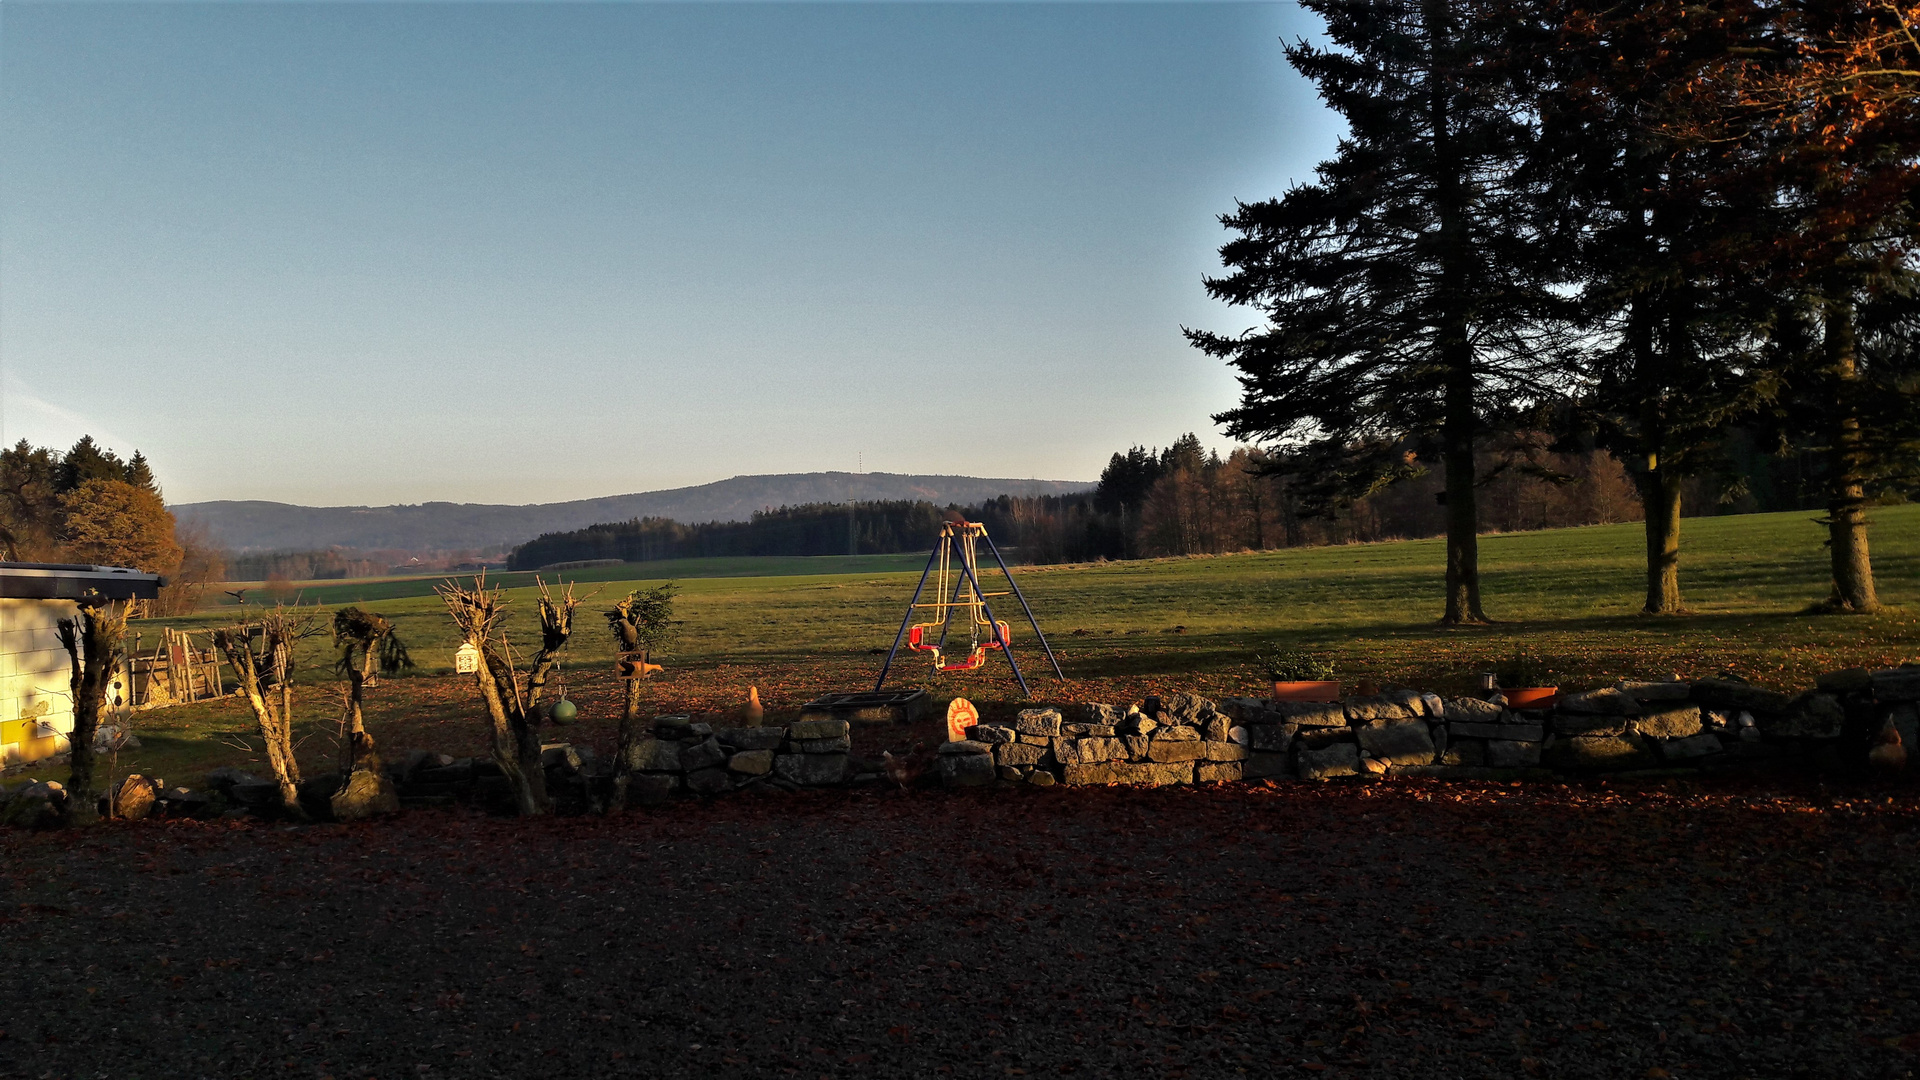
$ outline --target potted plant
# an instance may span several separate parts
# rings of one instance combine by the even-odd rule
[[[1544,661],[1537,657],[1522,653],[1515,653],[1494,667],[1500,694],[1506,698],[1508,707],[1516,709],[1542,709],[1552,707],[1557,696],[1557,681],[1554,674]]]
[[[1341,699],[1341,685],[1334,677],[1334,667],[1329,660],[1299,650],[1278,649],[1259,655],[1259,660],[1273,684],[1274,700],[1310,702],[1333,702]]]

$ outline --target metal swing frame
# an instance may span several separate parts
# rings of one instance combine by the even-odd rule
[[[905,616],[873,689],[880,690],[904,641],[911,650],[933,653],[935,673],[974,670],[984,665],[988,650],[1004,652],[1025,697],[1032,694],[1013,652],[1007,623],[996,619],[987,598],[1010,593],[986,593],[981,587],[977,571],[976,542],[984,540],[1034,631],[1057,677],[1064,683],[1063,672],[1030,607],[983,524],[961,520],[944,525],[908,605]],[[943,662],[944,651],[956,612],[967,611],[971,649],[966,660],[949,664]],[[946,592],[945,583],[951,577],[955,583],[947,599],[921,603],[921,596],[937,567],[941,573],[937,596]],[[915,625],[915,612],[926,609],[936,611],[937,618]],[[938,640],[930,645],[926,641],[927,632],[936,625],[941,629]],[[982,626],[988,628],[990,638],[983,642],[977,634]]]

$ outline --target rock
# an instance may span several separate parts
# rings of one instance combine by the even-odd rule
[[[1282,753],[1251,752],[1247,760],[1241,763],[1243,779],[1252,779],[1285,776],[1291,776],[1293,771],[1290,754]]]
[[[1200,741],[1200,733],[1195,727],[1171,725],[1159,728],[1153,735],[1154,741]]]
[[[1450,738],[1457,737],[1539,742],[1545,737],[1544,725],[1537,723],[1492,724],[1488,723],[1451,721],[1446,726]]]
[[[715,732],[711,724],[702,722],[695,722],[687,726],[687,735],[696,739],[703,739],[713,736]]]
[[[1243,780],[1243,765],[1239,762],[1229,762],[1198,764],[1195,770],[1195,782],[1202,783],[1232,782]]]
[[[1383,762],[1368,755],[1363,752],[1360,761],[1362,771],[1367,774],[1384,776],[1387,772],[1389,767]]]
[[[52,828],[61,822],[67,797],[64,787],[56,781],[33,781],[13,793],[0,808],[0,824],[25,829]]]
[[[1691,697],[1696,703],[1715,707],[1756,712],[1782,712],[1793,700],[1787,695],[1738,681],[1719,679],[1695,680],[1691,685]]]
[[[1616,689],[1641,703],[1662,701],[1667,702],[1688,700],[1692,694],[1690,684],[1678,680],[1649,682],[1621,680],[1614,685]]]
[[[1639,736],[1594,736],[1584,735],[1557,739],[1543,750],[1541,762],[1551,768],[1576,771],[1613,770],[1648,767],[1656,762]]]
[[[994,759],[997,766],[1034,766],[1048,763],[1052,755],[1048,748],[1021,743],[1001,744],[994,748]]]
[[[742,727],[720,729],[714,733],[720,743],[741,751],[776,750],[785,739],[785,730],[779,727]]]
[[[1159,786],[1192,782],[1193,766],[1189,763],[1145,763],[1104,762],[1090,765],[1069,765],[1064,767],[1064,783],[1077,785],[1125,783]]]
[[[276,781],[266,780],[257,780],[230,785],[226,793],[231,801],[243,807],[258,809],[281,805],[282,799],[279,785]]]
[[[1231,697],[1220,700],[1216,705],[1216,709],[1234,720],[1243,723],[1271,722],[1275,717],[1269,716],[1268,702],[1263,699],[1247,697]]]
[[[1203,743],[1205,759],[1215,762],[1238,762],[1246,759],[1250,751],[1238,743],[1229,741],[1210,741]]]
[[[1026,774],[1020,767],[997,765],[996,770],[997,778],[1003,781],[1016,782],[1023,780]]]
[[[1337,742],[1356,743],[1356,736],[1353,729],[1345,727],[1338,728],[1304,728],[1295,733],[1295,746],[1318,750]]]
[[[1838,698],[1829,694],[1810,692],[1792,700],[1782,713],[1756,716],[1756,725],[1767,738],[1836,738],[1841,735],[1846,721],[1845,710]]]
[[[1508,712],[1500,706],[1476,698],[1456,698],[1446,700],[1443,712],[1446,718],[1451,722],[1465,721],[1491,724],[1503,722]]]
[[[375,816],[398,813],[400,805],[396,789],[383,770],[358,768],[349,775],[346,785],[330,798],[330,805],[334,819],[341,822],[364,820]]]
[[[1150,737],[1143,735],[1130,735],[1121,737],[1126,749],[1126,756],[1130,759],[1138,761],[1147,759],[1150,749]]]
[[[1357,775],[1360,771],[1359,747],[1353,743],[1341,742],[1331,744],[1320,750],[1312,750],[1303,746],[1299,753],[1299,775],[1305,780],[1317,780],[1335,777]]]
[[[1873,682],[1871,673],[1863,667],[1854,667],[1822,674],[1816,677],[1815,684],[1819,690],[1836,695],[1873,689]]]
[[[1011,726],[988,725],[977,725],[968,731],[971,740],[991,745],[1014,743],[1018,740],[1018,731]]]
[[[1063,737],[1082,738],[1092,737],[1109,738],[1116,736],[1116,728],[1111,725],[1086,723],[1067,723],[1062,725],[1062,733]]]
[[[1088,764],[1109,760],[1124,760],[1127,756],[1127,748],[1123,742],[1116,738],[1087,738],[1075,741],[1077,763]]]
[[[1920,665],[1908,664],[1900,667],[1880,670],[1871,673],[1870,680],[1875,699],[1881,703],[1920,702]]]
[[[1253,750],[1279,753],[1287,751],[1291,748],[1297,728],[1296,724],[1257,725],[1246,729],[1249,737],[1248,747]]]
[[[787,728],[787,736],[790,740],[799,741],[819,739],[836,739],[850,736],[850,724],[847,720],[829,717],[798,720]]]
[[[1058,711],[1053,709],[1028,709],[1020,712],[1015,719],[1015,728],[1020,734],[1053,737],[1061,735],[1062,716]]]
[[[968,755],[987,755],[991,753],[993,748],[987,744],[970,740],[963,740],[941,744],[936,753],[941,756]]]
[[[1697,705],[1662,703],[1657,707],[1631,721],[1630,729],[1643,736],[1663,738],[1683,738],[1699,734],[1703,725],[1701,711]]]
[[[1044,746],[1051,747],[1055,737],[1046,736],[1032,735],[1022,733],[1018,737],[1020,742],[1024,744]]]
[[[1172,717],[1179,723],[1195,725],[1199,723],[1203,712],[1214,711],[1213,702],[1203,697],[1188,693],[1178,693],[1159,699],[1160,712]]]
[[[840,736],[831,738],[792,740],[791,745],[796,752],[813,754],[846,753],[851,750],[851,736]]]
[[[1412,716],[1426,716],[1424,695],[1420,692],[1404,688],[1394,687],[1383,690],[1380,696],[1390,701],[1398,704]]]
[[[706,767],[687,772],[686,787],[691,793],[702,796],[712,796],[730,789],[732,782],[727,769],[722,767]]]
[[[1198,760],[1205,757],[1207,744],[1196,740],[1171,740],[1157,737],[1150,740],[1148,754],[1149,759],[1156,763],[1171,763]]]
[[[1450,739],[1444,750],[1437,755],[1437,761],[1439,765],[1475,767],[1485,765],[1487,754],[1485,741],[1473,739]]]
[[[1344,727],[1348,724],[1347,714],[1342,705],[1333,703],[1275,702],[1272,709],[1281,721],[1292,723],[1300,727]]]
[[[634,771],[677,772],[681,770],[680,748],[677,743],[659,739],[641,739],[635,741],[627,750],[627,767]]]
[[[772,769],[775,755],[772,749],[741,750],[732,755],[727,764],[728,770],[742,775],[753,776],[768,775]]]
[[[1348,698],[1344,701],[1345,715],[1349,721],[1357,722],[1404,719],[1414,715],[1403,703],[1386,695]]]
[[[1370,720],[1355,729],[1359,747],[1385,764],[1406,765],[1432,763],[1436,749],[1426,723],[1422,719]]]
[[[1116,730],[1123,735],[1130,735],[1143,736],[1152,734],[1159,726],[1154,720],[1140,713],[1130,713],[1116,725]]]
[[[569,771],[577,771],[581,768],[583,760],[580,754],[571,744],[560,743],[541,746],[541,763],[543,768],[562,768]]]
[[[1084,706],[1086,722],[1097,724],[1118,725],[1129,715],[1126,707],[1097,703],[1089,703]]]
[[[1587,714],[1556,713],[1552,718],[1552,730],[1559,735],[1583,735],[1620,736],[1626,734],[1629,721],[1627,717]]]
[[[1248,746],[1250,742],[1250,736],[1247,728],[1243,726],[1233,726],[1228,731],[1227,736],[1228,740],[1242,746]]]
[[[802,786],[834,785],[843,782],[848,772],[848,756],[843,754],[780,754],[775,757],[774,767],[775,775],[791,783]],[[956,757],[976,759],[983,763],[991,776],[992,766],[991,758],[983,754],[941,755],[942,768],[947,759]]]
[[[1532,767],[1540,765],[1542,748],[1539,742],[1494,739],[1486,742],[1486,765],[1497,768],[1511,768]]]
[[[260,778],[253,774],[231,766],[222,766],[207,773],[203,780],[203,786],[214,791],[224,792],[237,784],[246,783],[260,783]]]
[[[1051,772],[1041,769],[1036,769],[1027,775],[1026,780],[1031,785],[1040,787],[1053,786],[1058,782]]]
[[[1722,745],[1718,737],[1707,732],[1656,744],[1662,756],[1666,761],[1677,761],[1694,759],[1722,752]]]
[[[111,800],[112,816],[129,821],[140,820],[146,817],[153,811],[157,797],[156,784],[138,773],[126,776],[118,786]]]
[[[1232,726],[1228,718],[1218,713],[1210,713],[1204,717],[1199,729],[1205,741],[1227,741],[1229,732]]]
[[[657,806],[666,803],[678,784],[678,777],[664,774],[633,774],[628,777],[627,801],[629,806]]]
[[[1444,719],[1447,715],[1444,703],[1439,695],[1432,693],[1425,693],[1421,695],[1425,715],[1431,719]]]
[[[663,738],[676,739],[688,736],[692,725],[691,717],[686,715],[670,714],[653,717],[653,727],[655,734]]]
[[[979,786],[991,784],[998,778],[997,769],[991,756],[987,754],[941,754],[937,759],[940,778],[947,786]]]
[[[1585,693],[1561,695],[1555,705],[1562,714],[1615,717],[1637,715],[1640,711],[1640,704],[1638,700],[1616,688],[1606,688]]]

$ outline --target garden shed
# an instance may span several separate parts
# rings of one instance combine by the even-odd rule
[[[91,593],[118,600],[157,598],[161,577],[127,568],[76,564],[0,563],[0,763],[11,765],[42,759],[67,750],[66,737],[73,725],[69,658],[58,637],[58,620],[74,617],[78,611],[76,600]]]

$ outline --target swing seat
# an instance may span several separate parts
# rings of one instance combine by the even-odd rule
[[[909,648],[917,651],[938,652],[938,648],[935,644],[929,643],[925,640],[925,632],[933,627],[925,624],[911,626],[906,643]]]

